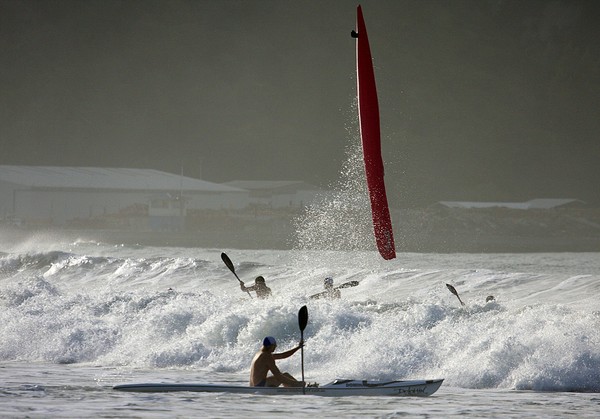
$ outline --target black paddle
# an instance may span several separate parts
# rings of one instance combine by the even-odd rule
[[[224,263],[235,276],[242,285],[243,283],[238,276],[235,271],[234,265],[233,264],[229,257],[223,252],[222,254],[221,252],[221,257]],[[251,298],[252,298],[252,296],[249,291],[246,291]]]
[[[304,344],[303,333],[308,321],[308,313],[306,305],[305,305],[300,308],[298,315],[298,320],[301,337],[302,346],[301,349],[301,359],[302,381],[304,382],[305,379],[304,374],[304,361],[303,348]],[[304,383],[303,388],[303,394],[305,394],[305,389],[306,385]]]
[[[465,304],[461,299],[456,290],[452,285],[448,284],[446,284],[447,287],[450,291],[453,294],[457,297],[462,306],[466,305]]]
[[[353,287],[359,285],[359,282],[355,280],[351,281],[349,281],[342,284],[334,288],[336,289]]]
[[[359,282],[355,280],[351,281],[349,281],[338,286],[333,288],[336,289],[346,288],[353,287],[359,285]],[[318,293],[311,296],[309,298],[313,299],[317,299],[322,297],[326,295],[329,291],[324,291],[319,293]]]

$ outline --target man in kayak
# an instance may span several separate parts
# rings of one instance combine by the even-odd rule
[[[303,387],[306,382],[297,380],[287,372],[282,373],[276,365],[275,360],[288,358],[303,346],[303,341],[300,341],[297,347],[287,351],[279,353],[273,353],[277,346],[275,338],[270,336],[264,338],[262,347],[260,351],[256,353],[252,361],[249,386],[266,387],[277,387],[281,385],[285,387]],[[273,375],[266,376],[270,371]]]
[[[333,299],[341,299],[341,291],[333,287],[333,277],[326,277],[324,281],[324,285],[325,291],[310,296],[311,299],[318,299],[322,298]]]
[[[243,292],[255,291],[258,299],[262,299],[267,298],[271,296],[271,290],[268,286],[267,288],[264,277],[258,276],[255,280],[255,285],[248,287],[244,286],[244,282],[240,281],[240,287]]]
[[[341,298],[341,292],[339,289],[335,289],[333,286],[333,278],[331,277],[326,277],[324,281],[324,287],[326,292],[325,297],[328,298],[333,299],[337,299]]]

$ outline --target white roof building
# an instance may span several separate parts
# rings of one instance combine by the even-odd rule
[[[201,180],[151,169],[111,168],[81,167],[24,166],[16,166],[0,165],[0,181],[7,183],[12,183],[35,188],[57,188],[80,189],[109,190],[180,191],[205,192],[242,192],[239,188]]]
[[[531,209],[549,209],[575,205],[581,205],[586,204],[582,201],[577,199],[535,199],[524,202],[472,202],[450,201],[440,201],[439,204],[446,207],[453,208],[471,209],[478,208],[502,208],[528,210]]]
[[[161,194],[171,196],[183,197],[187,208],[205,209],[242,208],[248,204],[248,191],[231,186],[219,184],[150,169],[32,166],[20,166],[0,165],[0,218],[9,215],[23,220],[51,224],[63,224],[72,219],[85,219],[100,215],[118,213],[129,207],[149,204],[151,197]]]

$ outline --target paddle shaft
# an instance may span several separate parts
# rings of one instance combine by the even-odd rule
[[[303,383],[305,381],[304,366],[304,349],[302,344],[301,351],[301,373]],[[301,329],[301,341],[303,341],[303,332]],[[305,385],[303,385],[303,388],[305,388]],[[305,394],[305,391],[302,392]]]

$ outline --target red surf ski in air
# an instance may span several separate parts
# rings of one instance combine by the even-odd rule
[[[357,29],[352,35],[357,38],[356,56],[357,62],[357,87],[360,130],[367,184],[370,198],[375,237],[378,249],[382,257],[387,260],[395,258],[395,247],[391,222],[384,181],[384,169],[381,154],[379,110],[373,66],[368,38],[361,7],[357,7]]]

